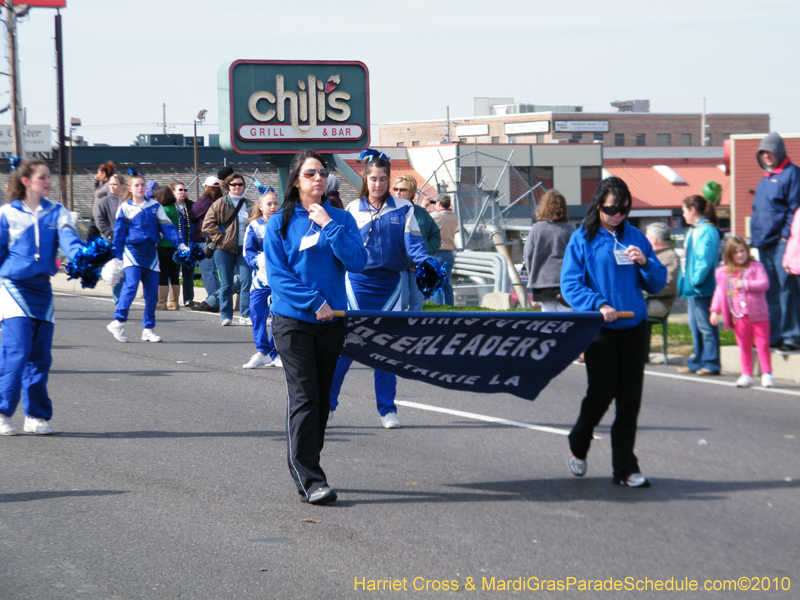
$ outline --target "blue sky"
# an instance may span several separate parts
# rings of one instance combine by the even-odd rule
[[[77,132],[91,143],[130,144],[136,134],[161,132],[162,103],[166,103],[168,132],[190,134],[192,119],[202,107],[210,111],[200,134],[217,133],[216,70],[223,62],[240,59],[361,60],[370,70],[372,123],[425,119],[444,119],[449,104],[452,119],[471,115],[474,96],[512,97],[524,103],[582,105],[585,111],[611,111],[611,100],[650,99],[652,112],[700,112],[704,96],[709,112],[769,112],[773,131],[800,132],[800,81],[795,72],[800,60],[800,2],[676,1],[668,3],[563,1],[558,3],[506,1],[410,1],[381,5],[356,1],[281,3],[250,0],[211,1],[207,0],[69,0],[63,14],[66,105],[66,118],[81,117],[84,126]],[[35,9],[18,24],[23,99],[28,123],[56,125],[54,9]],[[0,79],[0,91],[7,92],[7,80]],[[11,122],[8,113],[0,116],[0,123]]]

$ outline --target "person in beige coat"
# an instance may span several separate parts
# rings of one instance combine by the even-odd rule
[[[658,259],[667,269],[667,283],[663,290],[657,294],[647,296],[648,308],[648,316],[662,318],[669,313],[677,297],[677,285],[680,268],[680,258],[677,254],[671,242],[671,229],[665,223],[657,222],[646,226],[646,236],[652,245]]]

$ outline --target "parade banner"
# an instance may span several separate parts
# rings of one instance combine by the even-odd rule
[[[342,355],[370,367],[449,389],[485,393],[508,393],[533,401],[543,389],[587,348],[603,324],[601,313],[557,312],[404,312],[346,311],[347,333]]]

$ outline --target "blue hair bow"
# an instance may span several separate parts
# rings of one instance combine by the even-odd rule
[[[9,172],[14,172],[19,165],[21,161],[19,157],[12,154],[6,154],[5,157],[9,159]]]
[[[130,176],[134,176],[139,174],[137,170],[136,169],[131,167],[127,170],[127,174]]]
[[[385,153],[372,149],[364,149],[359,156],[359,161],[366,159],[366,160],[371,162],[376,157],[381,160],[388,162],[392,161]]]
[[[262,184],[256,179],[254,179],[254,184],[256,185],[259,195],[262,196],[267,193],[277,194],[276,190],[272,187],[268,187]]]

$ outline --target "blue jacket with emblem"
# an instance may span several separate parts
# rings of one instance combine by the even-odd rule
[[[117,210],[114,231],[114,242],[116,257],[122,259],[124,266],[136,266],[154,271],[160,271],[156,247],[163,237],[169,241],[177,248],[183,245],[177,230],[161,205],[154,200],[145,200],[142,205],[138,205],[131,200],[122,203]]]
[[[622,234],[616,237],[601,226],[592,241],[587,240],[586,231],[583,226],[573,233],[566,249],[561,272],[561,293],[574,310],[586,312],[597,311],[604,303],[619,311],[634,311],[634,319],[621,319],[602,325],[610,329],[623,329],[635,327],[647,317],[647,307],[642,291],[655,295],[666,286],[667,269],[657,258],[650,243],[642,232],[629,224],[624,224]],[[614,249],[621,250],[631,245],[639,247],[648,260],[642,268],[636,264],[616,264]]]
[[[263,243],[268,281],[272,291],[271,311],[276,314],[311,323],[319,323],[315,314],[326,302],[332,310],[344,310],[347,305],[345,282],[345,272],[360,273],[367,263],[367,254],[353,217],[345,211],[330,206],[326,200],[322,205],[332,219],[322,230],[310,220],[308,211],[298,203],[290,220],[286,238],[280,235],[284,208],[271,217],[267,224]],[[304,237],[316,235],[320,235],[314,245],[301,251],[300,246]]]

